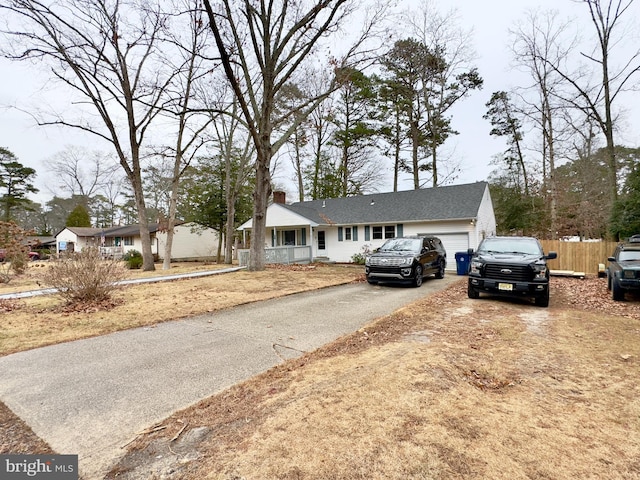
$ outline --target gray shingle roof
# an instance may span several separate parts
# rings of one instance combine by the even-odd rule
[[[431,221],[476,218],[487,186],[487,182],[477,182],[472,184],[456,185],[406,191],[300,202],[282,206],[321,225],[338,225],[398,222]]]
[[[134,236],[139,234],[139,224],[129,225],[102,229],[95,235],[100,237],[103,233],[105,237],[119,237]],[[158,229],[158,223],[148,223],[149,233],[155,233]]]
[[[88,227],[64,227],[73,233],[80,237],[89,237],[99,233],[101,230],[100,228]]]

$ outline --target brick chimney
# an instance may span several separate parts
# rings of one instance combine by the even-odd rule
[[[273,203],[281,204],[285,204],[286,202],[286,193],[283,191],[274,191],[273,194]]]

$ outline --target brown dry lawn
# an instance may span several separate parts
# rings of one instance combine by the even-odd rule
[[[167,478],[186,479],[489,479],[640,479],[640,301],[636,298],[623,303],[609,301],[605,279],[554,279],[551,306],[546,310],[521,302],[484,298],[467,300],[464,279],[443,292],[424,299],[316,351],[293,360],[173,415],[162,423],[164,429],[140,436],[108,478],[151,479]],[[249,273],[243,288],[260,296],[271,282],[282,288],[299,281],[319,285],[310,278],[329,274],[319,266],[290,281],[300,271],[270,270],[263,279]],[[200,278],[190,285],[172,281],[176,315],[183,303],[190,308],[212,286],[202,287]],[[233,273],[218,293],[204,301],[210,309],[242,280]],[[105,312],[73,312],[69,325],[97,322]],[[362,277],[359,271],[341,267],[343,282]],[[0,446],[8,435],[0,428]],[[128,304],[136,297],[127,288]]]
[[[40,346],[99,335],[130,328],[211,312],[245,303],[346,283],[363,277],[362,267],[343,265],[303,265],[286,268],[271,267],[262,272],[249,272],[245,270],[193,279],[125,286],[115,292],[113,300],[109,305],[93,306],[72,309],[65,306],[62,300],[54,295],[15,300],[0,300],[0,356]],[[0,284],[0,295],[40,288],[39,280],[42,270],[49,267],[46,262],[30,264],[28,271],[7,284]],[[194,264],[175,264],[170,271],[158,269],[153,272],[129,271],[129,279],[154,277],[229,268],[225,265]]]

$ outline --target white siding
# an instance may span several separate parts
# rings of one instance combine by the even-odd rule
[[[217,256],[218,242],[218,232],[210,228],[203,229],[192,224],[184,224],[175,227],[172,247],[171,258],[175,260],[186,259],[192,259],[211,258]],[[164,259],[164,254],[167,238],[167,234],[163,232],[156,232],[158,254],[160,259]]]
[[[475,229],[475,237],[472,241],[471,247],[476,249],[481,240],[487,237],[496,235],[496,220],[489,189],[487,186],[479,209]]]
[[[135,250],[141,253],[143,249],[142,245],[142,241],[139,233],[137,231],[136,234],[131,237],[133,241],[133,245],[124,245],[124,238],[122,239],[120,244],[123,248],[123,253],[127,253],[128,251]],[[157,254],[157,242],[155,239],[153,234],[151,234],[151,252],[153,255]]]
[[[279,204],[272,204],[267,208],[266,221],[266,227],[279,227],[307,225],[311,224],[310,220],[295,213]],[[239,227],[239,230],[252,229],[252,218]]]
[[[364,226],[359,225],[358,228],[358,240],[345,240],[344,235],[344,226],[343,229],[343,240],[338,242],[338,227],[326,228],[326,239],[327,245],[328,257],[333,261],[344,263],[351,262],[352,260],[352,256],[359,253],[362,253],[362,247],[369,242],[364,242]]]
[[[455,253],[459,251],[466,252],[470,245],[470,237],[475,230],[470,221],[459,221],[457,222],[438,222],[407,224],[403,224],[403,236],[418,235],[433,235],[441,238],[447,252],[447,270],[456,270]],[[370,251],[379,248],[387,239],[365,240],[364,231],[364,225],[358,225],[358,241],[346,240],[338,241],[338,227],[323,228],[326,232],[326,241],[327,245],[326,256],[335,262],[351,262],[353,254],[362,253],[365,244]]]
[[[78,252],[87,246],[91,246],[95,247],[99,246],[99,240],[95,237],[91,236],[87,237],[82,237],[77,235],[67,228],[66,228],[56,235],[56,247],[58,252],[60,252],[60,242],[66,242],[66,251],[73,251]]]
[[[69,250],[71,245],[73,245],[74,250],[80,250],[78,243],[78,238],[76,234],[65,228],[61,232],[57,234],[56,239],[57,251],[60,252],[61,243],[65,244],[66,246],[65,250]]]

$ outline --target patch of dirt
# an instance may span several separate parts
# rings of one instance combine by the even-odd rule
[[[8,313],[17,310],[21,307],[21,303],[17,300],[11,299],[0,299],[0,312],[4,313]]]
[[[125,300],[121,298],[108,298],[98,302],[79,302],[67,305],[67,304],[51,309],[51,312],[67,314],[88,314],[100,312],[106,312],[111,310],[120,305],[124,305]]]
[[[562,278],[552,278],[552,287],[551,294],[556,303],[560,301],[564,305],[587,311],[594,311],[631,318],[640,318],[640,293],[632,292],[624,294],[626,301],[614,301],[607,287],[607,279],[594,276],[588,276],[584,279]]]

